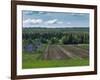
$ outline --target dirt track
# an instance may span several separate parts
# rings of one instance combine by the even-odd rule
[[[72,46],[68,46],[64,45],[60,46],[62,45],[49,45],[45,51],[45,53],[43,55],[43,59],[50,60],[64,59],[68,59],[73,58],[71,59],[77,58],[82,59],[88,57],[89,53],[88,55],[88,51]]]

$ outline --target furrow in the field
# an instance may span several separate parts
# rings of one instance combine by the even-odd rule
[[[49,45],[48,45],[43,55],[43,59],[47,59],[48,53]]]
[[[59,59],[68,59],[69,57],[65,55],[61,49],[59,49],[59,48],[56,44],[55,48],[56,54],[56,58]]]
[[[58,44],[59,49],[61,49],[65,55],[73,59],[77,58],[82,59],[82,58],[69,51],[64,49],[64,48],[59,45]]]
[[[46,59],[51,59],[52,58],[51,53],[53,53],[51,46],[52,45],[49,45],[47,53],[44,54],[47,54]]]
[[[50,44],[48,51],[49,51],[48,54],[47,59],[51,60],[55,59],[55,55],[54,46],[51,46]]]
[[[54,45],[49,45],[47,50],[46,48],[46,51],[44,55],[44,59],[51,60],[56,59],[58,57],[56,56],[57,52],[55,50],[55,46]]]
[[[88,56],[87,57],[89,56],[89,51],[87,49],[87,51],[80,48],[78,48],[74,46],[71,47],[73,48],[77,51],[84,57]]]
[[[52,59],[57,59],[55,60],[59,59],[63,59],[63,56],[60,54],[62,54],[59,50],[58,52],[58,47],[57,49],[56,45],[52,45],[54,46],[50,46],[52,47],[52,51],[54,52],[50,53],[52,57]]]
[[[45,52],[43,56],[43,59],[51,60],[64,59],[70,58],[66,55],[64,54],[66,53],[62,53],[64,52],[60,49],[58,49],[60,48],[55,45],[49,45]]]
[[[82,58],[87,58],[89,56],[88,53],[84,52],[79,49],[74,47],[71,45],[63,45],[63,47],[64,49],[69,51],[70,52],[74,53],[76,55],[81,57]],[[87,54],[87,55],[86,56],[86,54]]]
[[[55,59],[58,60],[56,59],[61,59],[62,57],[57,50],[56,46],[54,46],[53,50],[54,52],[52,56],[54,56],[54,60]]]
[[[75,49],[80,51],[85,54],[82,55],[88,56],[89,52],[89,50],[87,50],[74,46],[73,46]]]

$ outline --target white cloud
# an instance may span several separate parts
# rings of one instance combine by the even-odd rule
[[[42,19],[32,19],[32,23],[37,24],[38,23],[42,23]]]
[[[58,20],[56,19],[51,19],[53,20],[49,20],[44,23],[48,24],[53,24],[57,23]]]
[[[29,23],[28,24],[32,23],[30,24],[39,24],[43,22],[43,20],[41,19],[26,19],[28,20],[24,20],[23,23],[25,24]]]
[[[40,26],[43,25],[48,25],[59,24],[57,25],[63,24],[63,22],[58,20],[59,19],[52,19],[45,21],[47,20],[39,19],[29,19],[31,18],[27,19],[23,21],[23,25],[24,27],[36,25]]]

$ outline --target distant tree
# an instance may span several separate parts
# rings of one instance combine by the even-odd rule
[[[59,41],[58,40],[56,37],[52,37],[54,38],[51,38],[50,43],[53,44],[58,44]]]
[[[31,32],[27,32],[27,28],[26,31],[22,33],[23,44],[27,43],[30,44],[28,43],[33,43],[34,41],[34,40],[38,39],[42,42],[40,43],[47,44],[49,43],[54,44],[88,44],[89,42],[89,33],[87,32],[76,32],[78,31],[74,32],[66,32],[64,29],[64,32],[60,31],[60,28],[58,33],[58,31],[53,32],[55,31],[53,31],[49,32],[44,30],[43,32],[39,31],[39,32],[34,31],[36,32],[32,32],[32,30],[30,29],[28,30],[31,30]],[[47,30],[49,30],[48,28]],[[27,41],[24,41],[25,40]]]
[[[61,40],[62,44],[68,44],[69,42],[69,36],[63,36]]]

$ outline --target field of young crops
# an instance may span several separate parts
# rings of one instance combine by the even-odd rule
[[[80,45],[43,45],[43,47],[34,52],[30,53],[26,52],[23,52],[23,56],[22,60],[23,58],[22,63],[23,63],[22,68],[38,68],[53,67],[63,67],[67,66],[65,67],[72,66],[84,66],[89,65],[89,51],[88,44],[84,44],[84,45],[82,44],[78,44]],[[84,47],[86,48],[83,48]]]

